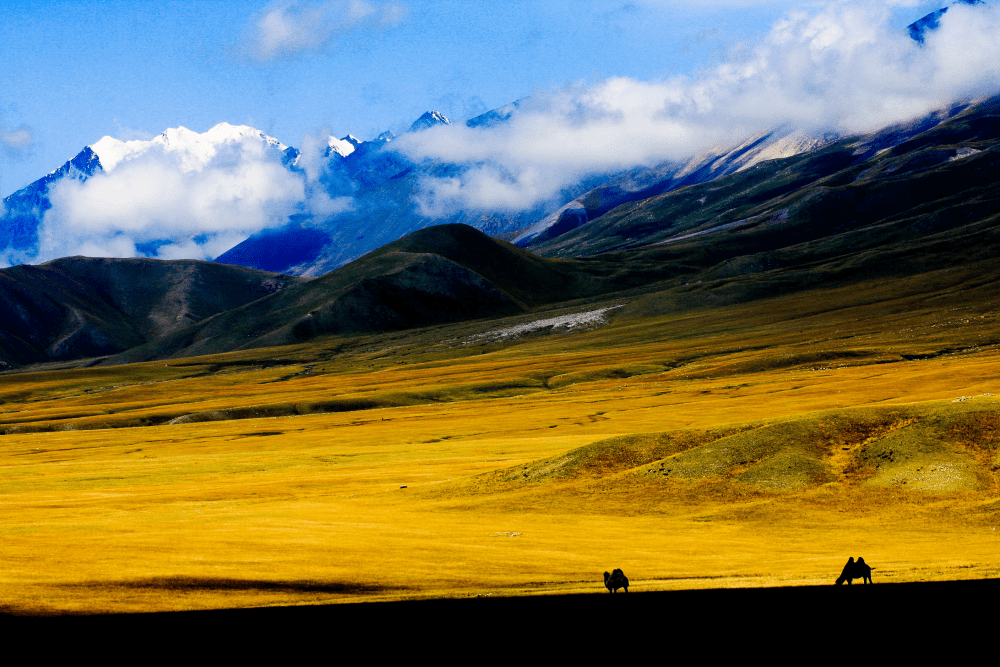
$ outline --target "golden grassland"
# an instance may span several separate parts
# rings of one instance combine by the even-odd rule
[[[875,566],[875,582],[996,577],[1000,569],[1000,390],[1000,334],[991,283],[975,276],[951,274],[923,280],[809,292],[744,305],[680,311],[655,294],[630,295],[609,325],[583,330],[543,332],[504,342],[465,342],[499,323],[481,322],[293,347],[114,367],[68,368],[0,376],[0,609],[16,613],[62,613],[214,608],[446,596],[511,595],[602,591],[601,572],[621,566],[637,590],[830,583],[850,554]]]

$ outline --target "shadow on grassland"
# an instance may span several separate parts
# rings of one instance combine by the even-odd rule
[[[137,637],[153,632],[178,632],[175,636],[191,638],[226,627],[238,627],[244,637],[258,631],[272,637],[284,632],[303,637],[327,636],[333,627],[342,636],[355,639],[391,630],[393,637],[418,637],[443,632],[465,638],[515,636],[526,628],[557,630],[556,626],[582,632],[587,628],[619,628],[639,642],[658,637],[684,643],[696,638],[709,640],[779,634],[835,639],[847,624],[873,630],[872,637],[914,635],[932,619],[937,632],[950,623],[960,623],[965,630],[992,615],[980,611],[982,601],[1000,599],[1000,579],[941,582],[883,583],[835,587],[831,578],[830,586],[724,589],[642,592],[640,582],[627,594],[612,595],[602,588],[590,594],[419,600],[395,602],[368,602],[206,611],[21,618],[17,621],[90,636],[103,636],[105,632],[135,631]],[[355,585],[301,582],[272,582],[218,579],[162,579],[137,584],[143,586],[172,584],[179,593],[189,590],[223,590],[234,587],[344,593],[359,591]],[[852,634],[857,642],[865,639],[861,634]],[[4,624],[16,620],[8,616]]]
[[[79,584],[78,586],[127,591],[159,591],[178,594],[200,592],[253,592],[298,593],[302,594],[317,593],[342,595],[347,594],[366,594],[405,590],[405,587],[389,587],[358,582],[340,582],[295,580],[291,581],[252,579],[198,577],[158,577],[97,584]]]
[[[212,577],[155,577],[119,581],[85,582],[61,584],[53,588],[92,594],[94,599],[125,598],[140,598],[144,596],[181,598],[203,594],[215,594],[223,597],[232,594],[284,595],[283,601],[288,601],[288,595],[316,596],[320,599],[330,599],[329,596],[343,597],[390,593],[403,594],[410,588],[405,586],[386,586],[369,583],[348,581],[277,580]],[[71,619],[78,619],[82,624],[109,622],[120,624],[183,621],[192,612],[134,614],[100,613],[81,611],[57,611],[4,604],[0,601],[0,617],[8,617],[62,619],[72,625]],[[211,613],[223,613],[224,610],[215,610]]]

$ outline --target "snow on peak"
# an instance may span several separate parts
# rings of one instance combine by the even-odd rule
[[[276,139],[265,134],[261,131],[249,126],[243,125],[234,126],[223,121],[201,135],[194,135],[204,137],[210,142],[218,144],[233,141],[240,141],[247,138],[252,138],[260,140],[270,146],[277,148],[282,151],[288,148]]]
[[[91,150],[96,153],[105,172],[110,172],[121,162],[139,156],[155,146],[161,147],[164,151],[177,153],[184,171],[200,171],[216,155],[220,148],[227,144],[255,140],[259,141],[264,145],[283,151],[288,148],[277,140],[254,128],[244,125],[236,126],[223,122],[200,134],[181,126],[168,129],[150,141],[134,140],[126,142],[107,136],[90,146]]]
[[[349,135],[343,139],[338,139],[332,136],[328,136],[328,145],[331,153],[336,153],[342,157],[346,157],[355,151],[355,149],[358,144],[357,140],[352,141],[353,137]]]
[[[122,141],[109,136],[105,136],[89,147],[96,154],[105,172],[109,172],[114,169],[117,164],[123,160],[128,159],[143,152],[149,148],[151,142],[139,140]]]

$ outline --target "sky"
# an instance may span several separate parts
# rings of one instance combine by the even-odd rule
[[[426,110],[438,109],[451,118],[462,119],[530,95],[575,83],[593,83],[616,76],[652,81],[709,67],[759,40],[790,10],[810,6],[800,2],[739,0],[619,2],[565,1],[393,0],[389,2],[283,2],[249,1],[123,2],[76,0],[69,2],[0,0],[0,193],[5,196],[44,175],[107,134],[120,139],[149,139],[170,127],[183,126],[201,133],[220,122],[250,125],[297,147],[305,135],[327,129],[336,136],[351,134],[366,140],[385,130],[402,130]],[[937,4],[924,2],[902,9],[895,24],[901,28]],[[290,18],[284,40],[272,19],[270,44],[262,20],[283,10]]]
[[[423,112],[434,109],[457,121],[518,100],[528,101],[502,130],[475,132],[459,125],[403,137],[395,146],[409,157],[469,165],[462,176],[425,181],[414,203],[425,216],[445,216],[457,208],[522,209],[552,198],[566,184],[585,175],[678,158],[782,125],[810,132],[861,132],[920,115],[956,99],[995,92],[1000,76],[1000,3],[950,10],[936,34],[921,47],[906,36],[906,25],[944,4],[941,0],[779,0],[629,1],[329,0],[126,2],[86,0],[36,2],[0,0],[0,194],[6,196],[54,169],[106,135],[122,140],[146,140],[179,125],[201,134],[221,122],[254,126],[288,145],[310,150],[324,145],[327,134],[371,139],[387,129],[400,134]],[[177,227],[167,256],[209,257],[223,246],[285,219],[305,192],[311,206],[349,210],[351,202],[328,198],[315,188],[316,172],[259,196],[254,212],[239,193],[276,175],[272,156],[247,144],[240,155],[216,156],[196,178],[164,154],[133,160],[83,187],[69,184],[53,194],[54,207],[39,235],[54,244],[32,262],[82,250],[126,257],[158,230]],[[198,249],[191,223],[178,219],[180,209],[191,219],[217,220],[214,240]],[[173,190],[148,193],[167,204],[156,211],[128,196],[149,179]],[[101,217],[100,193],[119,193],[112,206],[132,229]]]

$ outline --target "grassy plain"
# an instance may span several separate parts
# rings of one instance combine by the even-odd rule
[[[633,292],[614,300],[567,305],[560,313],[621,304],[604,327],[536,332],[513,340],[475,336],[543,314],[214,356],[111,367],[54,368],[0,377],[0,609],[16,613],[142,611],[433,597],[602,591],[601,572],[621,566],[638,590],[831,583],[849,555],[866,557],[877,582],[994,577],[1000,574],[1000,406],[1000,348],[996,272],[979,268],[799,293],[742,304],[683,308],[685,290]]]

